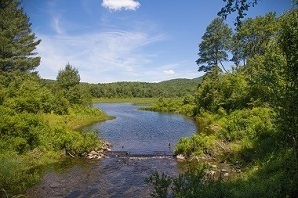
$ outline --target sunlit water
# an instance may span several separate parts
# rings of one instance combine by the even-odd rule
[[[113,144],[112,151],[124,151],[130,153],[126,156],[118,157],[112,157],[100,160],[89,160],[85,159],[75,160],[70,160],[46,168],[44,176],[39,184],[28,190],[27,194],[31,197],[69,197],[69,198],[82,197],[149,197],[152,190],[151,186],[145,183],[144,179],[149,176],[154,171],[164,172],[173,176],[178,175],[180,165],[174,158],[170,156],[175,145],[181,137],[189,136],[196,132],[196,126],[192,120],[177,114],[169,114],[138,110],[139,107],[131,104],[122,103],[120,104],[95,104],[94,106],[100,108],[109,114],[116,117],[115,119],[100,123],[95,124],[84,129],[98,132],[100,137],[108,141]],[[155,153],[164,153],[169,156],[154,156]],[[136,154],[142,157],[135,157]]]

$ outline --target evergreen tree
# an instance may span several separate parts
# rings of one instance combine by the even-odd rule
[[[226,51],[229,47],[229,42],[231,38],[232,32],[232,31],[228,26],[228,25],[224,23],[222,19],[218,18],[216,18],[208,25],[206,31],[202,37],[202,41],[199,45],[199,58],[196,62],[199,66],[199,71],[203,71],[206,72],[210,71],[213,67],[218,66],[219,63],[225,71],[224,65],[223,67],[222,61],[227,61],[228,59],[228,55]]]
[[[77,69],[73,67],[68,63],[63,70],[60,70],[58,74],[57,79],[58,84],[61,88],[69,90],[70,88],[76,86],[74,85],[78,85],[80,81],[80,77],[79,73]]]
[[[4,71],[9,72],[18,70],[23,72],[32,70],[39,65],[40,61],[40,57],[36,57],[36,52],[34,52],[37,46],[42,40],[36,40],[35,34],[31,30],[28,16],[26,14],[20,6],[20,2],[17,0],[0,0],[0,71]]]

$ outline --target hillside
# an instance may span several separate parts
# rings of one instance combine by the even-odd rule
[[[202,77],[191,79],[174,79],[157,83],[137,82],[116,82],[110,83],[88,84],[83,85],[89,87],[92,97],[97,98],[120,98],[141,97],[145,97],[149,98],[156,97],[180,97],[189,94],[194,93],[198,85],[202,81]]]

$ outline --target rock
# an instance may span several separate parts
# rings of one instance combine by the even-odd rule
[[[93,159],[97,156],[93,155],[88,155],[87,158],[89,159]]]
[[[222,167],[221,172],[228,172],[228,170],[224,168],[223,169]]]
[[[229,175],[229,173],[224,173],[223,175],[224,177],[228,177]]]
[[[91,155],[97,155],[99,153],[95,151],[92,151],[88,154]]]
[[[176,156],[176,159],[180,161],[184,161],[185,160],[185,156],[184,156],[181,154],[180,154]]]
[[[84,154],[83,152],[81,156],[83,157],[87,157],[88,153],[84,152]]]
[[[109,143],[104,141],[103,144],[102,149],[105,151],[111,151],[111,149],[112,145]]]

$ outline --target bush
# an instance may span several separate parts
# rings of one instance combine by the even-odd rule
[[[152,175],[144,181],[152,184],[154,188],[154,192],[150,195],[153,197],[170,197],[185,198],[183,197],[191,198],[204,197],[208,198],[221,197],[230,197],[229,189],[225,188],[225,183],[222,182],[222,178],[220,177],[217,179],[210,177],[206,176],[206,167],[197,164],[194,166],[190,166],[187,171],[181,174],[177,177],[170,177],[164,173],[160,174],[157,172],[152,173]]]
[[[226,119],[226,123],[224,124],[223,129],[219,135],[222,138],[228,141],[233,141],[240,140],[245,137],[248,138],[253,139],[265,137],[273,133],[274,129],[274,123],[273,118],[274,114],[270,108],[252,108],[254,109],[237,110],[228,115]]]
[[[0,115],[0,132],[1,136],[0,137],[2,141],[7,141],[11,143],[9,147],[12,149],[17,151],[21,153],[29,149],[33,149],[39,145],[38,131],[37,129],[43,126],[43,122],[37,115],[26,113],[18,113],[20,114],[10,115],[4,114]],[[21,149],[23,148],[24,150]]]
[[[191,156],[192,155],[199,156],[203,154],[208,154],[212,148],[213,144],[215,140],[214,136],[207,136],[204,134],[197,134],[193,135],[189,138],[181,138],[176,146],[175,150],[175,154],[182,154],[187,157]]]

